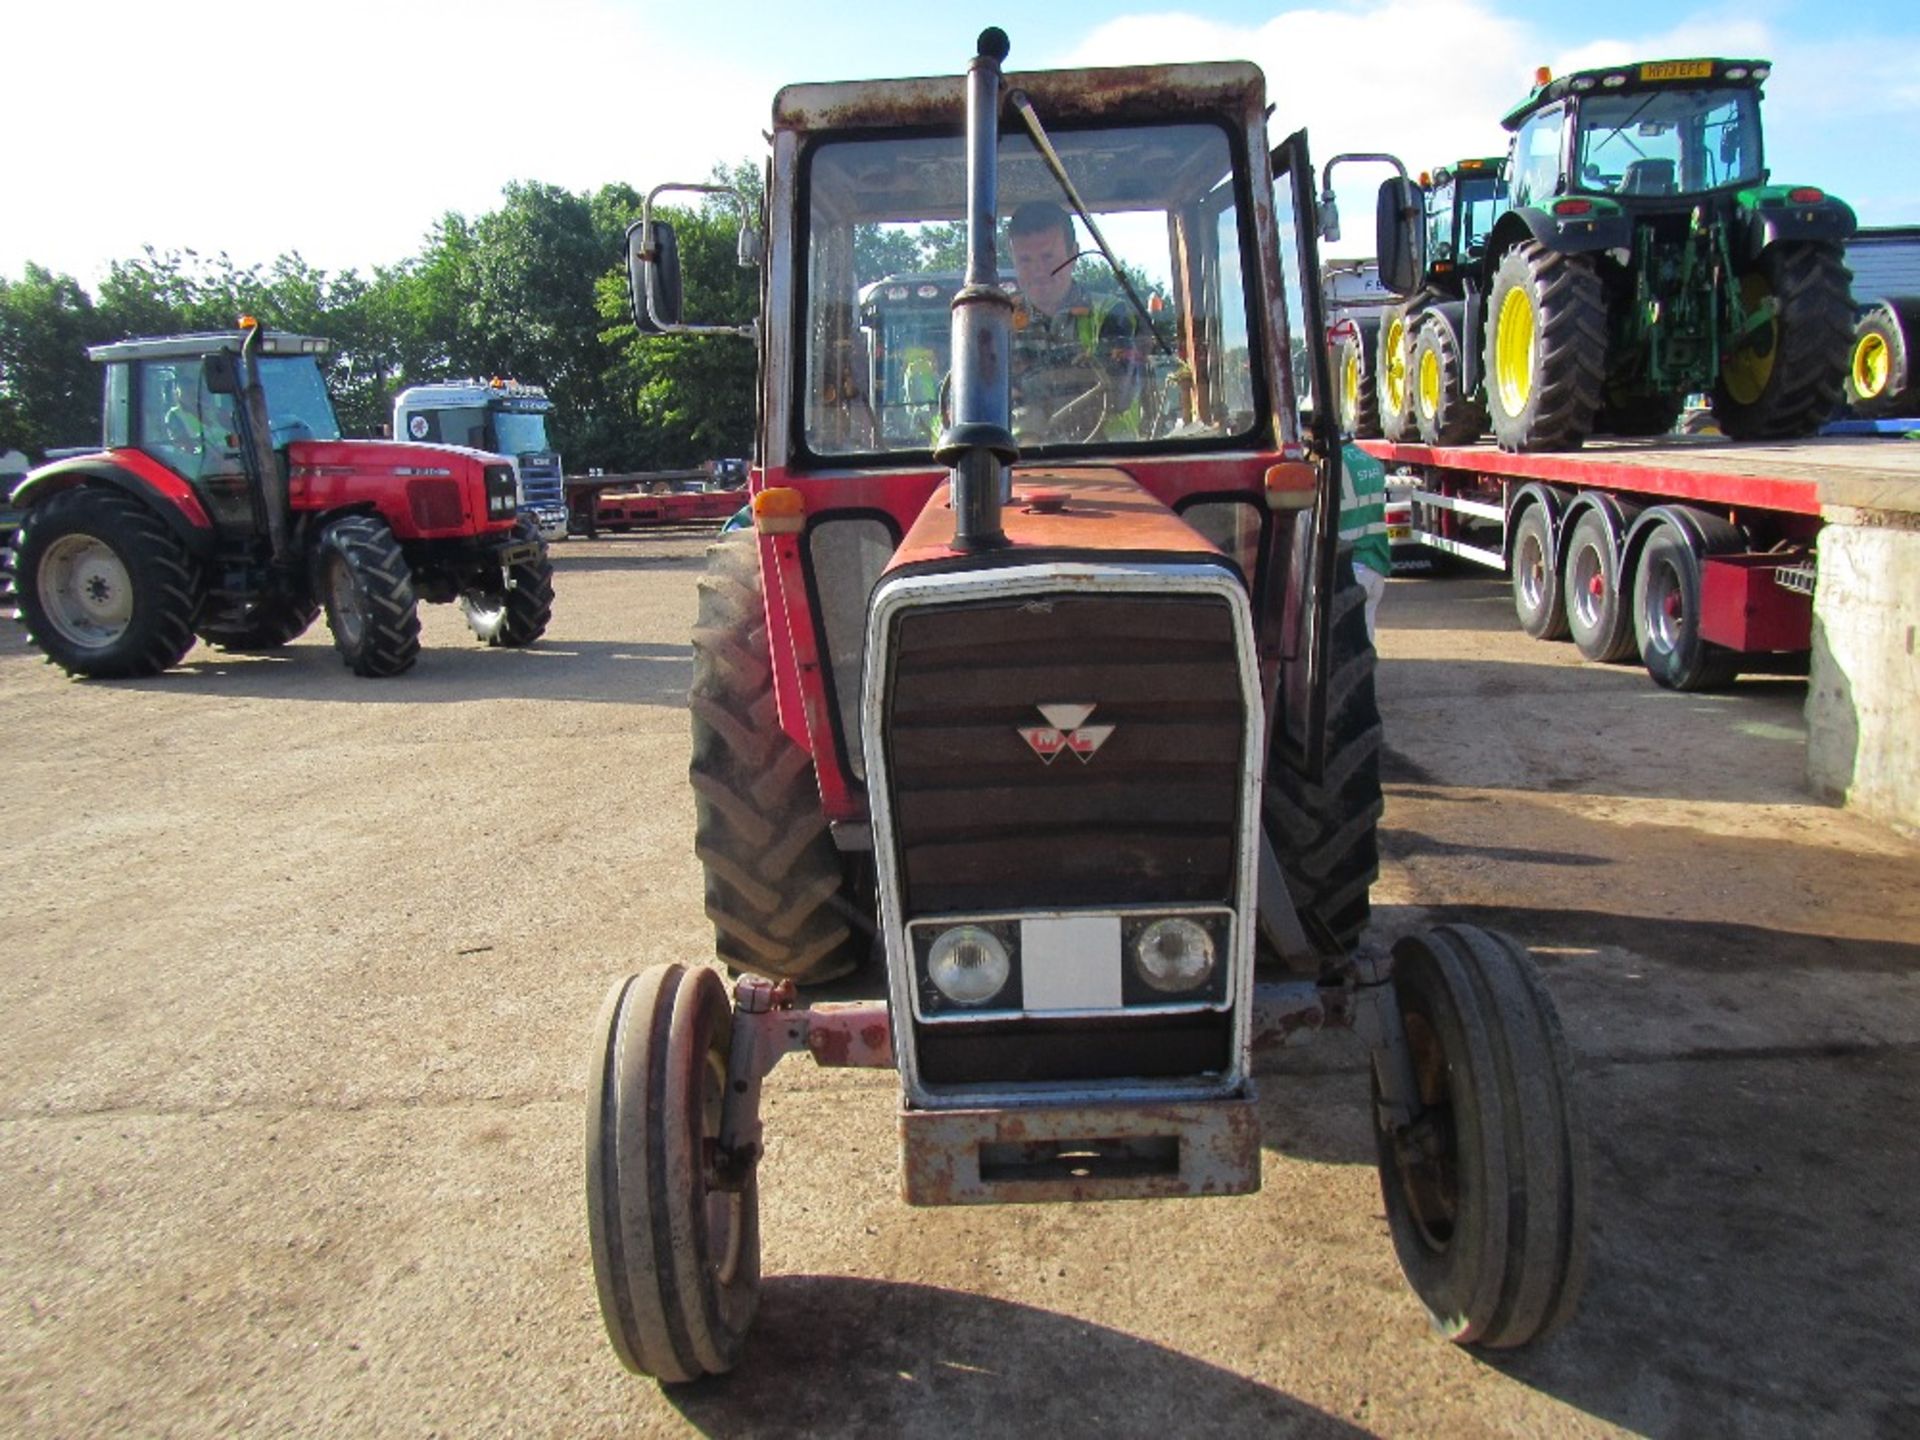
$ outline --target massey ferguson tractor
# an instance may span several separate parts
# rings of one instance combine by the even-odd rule
[[[1760,60],[1689,59],[1605,67],[1554,78],[1543,68],[1529,97],[1502,120],[1513,136],[1507,167],[1508,199],[1466,281],[1462,352],[1482,355],[1485,401],[1500,448],[1520,452],[1577,448],[1590,432],[1651,436],[1672,428],[1689,393],[1710,392],[1714,418],[1735,439],[1778,439],[1810,434],[1833,414],[1846,377],[1854,321],[1841,245],[1856,227],[1852,209],[1814,186],[1772,184],[1763,160],[1760,99],[1771,66]],[[1424,233],[1406,223],[1404,197],[1389,201],[1387,181],[1380,210],[1381,271],[1389,287],[1409,295],[1420,286]]]
[[[276,648],[301,635],[323,607],[340,657],[358,676],[392,676],[410,669],[419,651],[418,601],[459,602],[476,636],[493,646],[526,646],[545,632],[552,606],[552,567],[531,519],[519,518],[513,466],[501,457],[453,446],[343,440],[317,362],[324,340],[266,330],[247,319],[237,331],[126,341],[90,349],[105,372],[104,435],[100,452],[62,459],[27,474],[11,498],[23,516],[13,569],[18,611],[34,644],[72,675],[104,678],[152,675],[177,664],[198,638],[233,652]]]
[[[761,315],[682,322],[673,228],[647,204],[628,237],[637,323],[644,332],[748,334],[761,346],[752,525],[715,545],[700,592],[691,701],[698,851],[721,964],[662,964],[614,985],[596,1026],[585,1142],[588,1227],[603,1319],[621,1361],[664,1382],[688,1382],[737,1364],[754,1315],[759,1274],[760,1088],[783,1055],[898,1071],[903,1199],[921,1205],[1243,1194],[1262,1183],[1252,1054],[1293,1031],[1351,1025],[1368,1041],[1385,1209],[1409,1280],[1448,1335],[1466,1344],[1515,1347],[1545,1333],[1573,1308],[1586,1257],[1586,1162],[1566,1048],[1542,980],[1518,945],[1461,925],[1364,945],[1381,797],[1374,665],[1348,555],[1337,548],[1338,450],[1325,345],[1304,343],[1312,394],[1295,393],[1293,337],[1323,336],[1305,134],[1268,149],[1264,77],[1245,62],[1003,75],[1007,36],[986,30],[965,77],[792,86],[775,98],[764,211],[743,200],[742,260],[761,266]],[[862,355],[862,288],[964,222],[967,271],[935,355],[943,428],[887,425],[889,371]],[[885,973],[885,998],[806,1001],[803,988],[869,962]],[[1021,298],[1000,284],[1007,219]]]

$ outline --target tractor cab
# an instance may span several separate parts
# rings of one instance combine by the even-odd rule
[[[1465,268],[1477,265],[1484,253],[1487,238],[1505,202],[1506,191],[1501,158],[1465,158],[1425,176],[1426,256],[1429,284],[1442,283]],[[1459,287],[1456,279],[1451,287],[1456,294]]]

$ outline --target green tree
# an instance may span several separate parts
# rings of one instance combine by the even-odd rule
[[[0,451],[16,448],[37,459],[48,447],[95,443],[100,439],[100,378],[98,368],[86,358],[86,346],[113,337],[91,298],[74,279],[29,262],[18,282],[0,278]]]

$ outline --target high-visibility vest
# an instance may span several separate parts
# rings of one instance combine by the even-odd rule
[[[1338,520],[1340,543],[1352,546],[1354,560],[1385,576],[1392,572],[1391,550],[1385,513],[1386,488],[1384,464],[1356,446],[1348,444],[1343,446],[1341,460],[1341,503]]]

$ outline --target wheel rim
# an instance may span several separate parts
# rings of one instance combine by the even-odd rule
[[[356,582],[350,567],[344,558],[336,554],[330,558],[327,571],[330,617],[336,627],[340,641],[349,646],[358,645],[364,635],[365,623]]]
[[[1576,553],[1571,573],[1570,599],[1582,623],[1589,628],[1597,628],[1607,590],[1605,570],[1598,548],[1587,544]]]
[[[1389,323],[1384,343],[1385,366],[1384,375],[1387,406],[1397,414],[1404,409],[1407,393],[1406,357],[1403,351],[1405,328],[1402,319],[1396,318]]]
[[[1523,600],[1530,611],[1538,612],[1548,604],[1547,586],[1548,582],[1544,548],[1538,538],[1532,532],[1521,536],[1518,547],[1517,566]]]
[[[1341,398],[1344,417],[1350,429],[1357,422],[1360,382],[1360,367],[1358,353],[1349,347],[1345,352],[1342,370]]]
[[[1497,321],[1495,349],[1496,385],[1508,414],[1519,414],[1530,398],[1536,327],[1535,309],[1531,297],[1523,287],[1516,286],[1508,290],[1502,301]]]
[[[1457,1139],[1444,1050],[1439,1036],[1426,1015],[1410,1009],[1403,1012],[1405,1035],[1422,1108],[1421,1120],[1432,1128],[1428,1153],[1420,1158],[1406,1157],[1397,1168],[1408,1212],[1423,1243],[1435,1253],[1447,1251],[1454,1236],[1460,1211],[1460,1192]]]
[[[499,629],[505,612],[505,599],[497,599],[476,591],[464,592],[461,598],[462,606],[471,628],[479,635],[488,635]]]
[[[1853,388],[1861,399],[1876,399],[1888,383],[1890,368],[1890,352],[1884,337],[1876,333],[1869,333],[1861,337],[1854,351],[1852,366]]]
[[[1778,319],[1773,317],[1764,328],[1754,331],[1722,361],[1722,378],[1728,393],[1738,404],[1755,404],[1764,393],[1773,371],[1778,339]],[[1740,278],[1740,294],[1743,311],[1750,314],[1772,295],[1772,289],[1765,275],[1755,270]]]
[[[1431,418],[1437,415],[1441,400],[1441,379],[1438,355],[1433,349],[1426,349],[1419,359],[1417,395],[1420,407],[1426,417]]]
[[[1676,652],[1688,621],[1683,582],[1675,566],[1663,560],[1654,564],[1648,576],[1645,610],[1649,644],[1663,654],[1672,654]]]
[[[83,649],[102,649],[123,637],[133,616],[133,585],[130,573],[118,554],[103,541],[86,533],[63,536],[50,545],[39,569],[37,594],[47,619],[68,643]]]
[[[744,1231],[742,1216],[743,1196],[738,1190],[717,1189],[710,1171],[704,1177],[704,1207],[707,1236],[706,1260],[716,1285],[722,1289],[733,1284],[740,1270]],[[718,1140],[727,1085],[727,1060],[723,1052],[710,1045],[701,1077],[701,1108],[703,1127],[701,1151],[711,1155],[715,1147],[704,1142]]]

